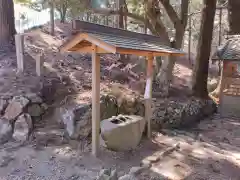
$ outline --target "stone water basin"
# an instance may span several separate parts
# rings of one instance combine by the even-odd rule
[[[141,140],[145,125],[146,122],[144,118],[140,116],[132,115],[117,115],[119,116],[114,116],[108,119],[102,120],[101,123],[101,137],[103,141],[104,141],[107,148],[116,151],[125,151],[133,149],[137,147]]]

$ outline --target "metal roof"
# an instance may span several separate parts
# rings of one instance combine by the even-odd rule
[[[226,41],[223,45],[219,46],[219,47],[215,53],[213,54],[212,59],[214,60],[218,60],[235,61],[239,61],[240,59],[240,36],[236,35],[238,36],[231,36],[231,38]]]
[[[146,55],[147,53],[151,53],[154,55],[162,55],[166,54],[167,55],[171,54],[176,55],[182,55],[186,54],[183,51],[172,48],[165,45],[159,37],[155,36],[138,33],[128,31],[91,23],[81,21],[77,21],[74,26],[74,30],[78,34],[69,40],[61,47],[61,51],[78,51],[80,52],[87,50],[86,46],[89,48],[91,44],[94,44],[102,49],[101,53],[112,53],[129,54]]]

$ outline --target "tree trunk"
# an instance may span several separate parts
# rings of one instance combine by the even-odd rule
[[[0,46],[2,46],[9,43],[14,41],[14,36],[16,31],[15,30],[14,13],[14,5],[12,0],[0,0]]]
[[[207,98],[208,96],[207,84],[208,76],[209,60],[211,49],[212,35],[213,33],[214,19],[216,8],[216,0],[208,1],[210,0],[204,0],[204,4],[205,6],[202,13],[201,27],[200,31],[200,35],[198,45],[198,50],[197,54],[196,63],[194,67],[193,76],[193,87],[192,85],[193,94],[198,97],[203,98]]]
[[[55,33],[55,25],[54,22],[55,24],[54,19],[54,4],[52,1],[50,4],[50,33],[53,37]]]
[[[170,56],[166,58],[166,56],[164,59],[159,72],[156,78],[156,83],[158,84],[159,92],[162,97],[164,97],[168,96],[169,92],[169,88],[172,80],[173,78],[173,69],[177,58],[175,57],[177,56]],[[176,42],[171,42],[171,47],[178,49],[179,49],[183,46],[182,45],[184,34],[184,30],[182,31],[180,33],[180,31],[176,33]]]
[[[239,34],[240,32],[240,26],[239,22],[240,12],[240,1],[238,0],[228,0],[228,11],[229,27],[229,34],[233,35],[235,34]]]

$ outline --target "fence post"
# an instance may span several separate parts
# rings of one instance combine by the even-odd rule
[[[24,68],[24,61],[23,63],[24,59],[24,35],[22,34],[16,34],[15,37],[16,54],[17,58],[17,66],[18,72],[23,72]]]
[[[43,54],[41,54],[37,56],[36,63],[36,72],[37,76],[41,76],[42,68],[43,68],[44,58]]]

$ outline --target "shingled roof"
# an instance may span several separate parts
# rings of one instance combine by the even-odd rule
[[[213,54],[212,59],[215,60],[219,60],[236,61],[240,61],[240,36],[238,35],[233,35],[235,36],[231,36],[223,45],[219,46],[219,47],[215,53]]]
[[[183,51],[166,46],[163,42],[162,39],[156,36],[137,33],[115,28],[108,27],[101,25],[80,21],[75,21],[73,26],[76,36],[70,39],[60,48],[62,52],[66,51],[75,52],[91,52],[91,44],[96,44],[99,48],[98,53],[114,53],[127,54],[146,55],[151,52],[154,55],[168,55],[170,54],[179,56],[185,54]]]

